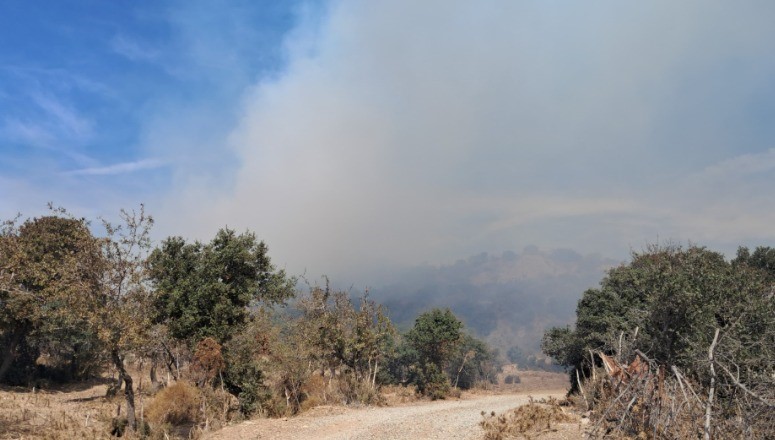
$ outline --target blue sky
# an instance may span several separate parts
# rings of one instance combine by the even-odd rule
[[[150,201],[170,187],[173,171],[190,154],[207,155],[206,167],[216,174],[234,168],[236,159],[219,147],[218,138],[226,135],[238,112],[238,102],[244,89],[260,78],[275,74],[283,68],[283,39],[297,22],[298,2],[231,2],[223,9],[212,2],[100,1],[11,1],[3,3],[0,18],[0,146],[3,156],[0,169],[3,214],[23,209],[39,212],[42,199],[103,214],[124,203],[134,206],[146,197]],[[202,140],[209,138],[214,142],[207,149],[152,145],[148,137],[156,130],[183,131]],[[106,199],[116,200],[105,207]]]
[[[354,279],[401,264],[448,262],[484,251],[497,253],[533,245],[625,258],[628,252],[659,240],[690,241],[732,254],[738,244],[775,246],[775,48],[775,5],[771,2],[655,2],[439,1],[224,1],[9,1],[0,7],[0,215],[41,214],[49,200],[88,217],[115,215],[119,208],[145,203],[157,219],[157,238],[172,234],[207,240],[222,225],[252,230],[267,241],[276,262],[293,272],[326,273]]]

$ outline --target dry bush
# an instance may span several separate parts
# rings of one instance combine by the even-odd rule
[[[200,422],[203,430],[216,430],[221,428],[228,422],[239,416],[239,402],[236,397],[221,388],[204,387],[200,389],[204,412],[203,418]]]
[[[534,402],[532,398],[529,403],[496,416],[494,412],[488,415],[482,411],[484,419],[479,424],[485,431],[485,440],[502,440],[510,438],[520,438],[531,439],[543,433],[556,431],[556,425],[562,423],[573,423],[578,421],[578,417],[565,412],[558,401],[551,399],[545,403]]]
[[[353,374],[345,374],[340,376],[336,380],[336,384],[343,399],[343,403],[348,404],[381,405],[386,403],[378,388],[371,383],[365,380],[359,380],[355,378]]]
[[[399,404],[414,402],[420,400],[421,396],[416,391],[416,387],[412,386],[398,385],[385,385],[380,390],[382,395],[385,400],[386,405]]]
[[[650,361],[647,369],[641,373],[620,379],[610,377],[602,370],[596,370],[596,378],[586,380],[580,388],[581,398],[574,399],[578,405],[592,408],[589,435],[593,437],[668,439],[700,438],[707,435],[715,439],[770,439],[775,431],[775,407],[772,402],[773,386],[762,382],[755,387],[743,389],[732,384],[725,388],[722,381],[716,381],[714,392],[700,382],[688,378],[676,367],[658,366]],[[706,423],[710,430],[706,434]],[[709,393],[714,398],[709,401]]]
[[[306,411],[317,406],[325,404],[327,396],[326,389],[326,384],[324,379],[320,373],[313,373],[307,380],[302,387],[302,391],[307,398],[301,402],[301,411]]]
[[[192,378],[200,387],[210,383],[224,371],[225,367],[225,362],[222,353],[222,346],[213,339],[208,337],[198,343],[191,363],[190,370]]]
[[[158,393],[151,402],[146,410],[146,416],[154,423],[160,425],[165,424],[178,425],[196,423],[200,414],[202,394],[196,387],[185,382],[178,382],[166,388],[165,388]]]

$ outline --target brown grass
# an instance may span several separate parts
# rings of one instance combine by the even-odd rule
[[[116,412],[117,402],[105,399],[106,385],[90,384],[81,389],[70,387],[42,391],[16,387],[0,387],[0,439],[47,439],[54,440],[77,439],[105,439],[110,438],[109,432],[110,422]]]

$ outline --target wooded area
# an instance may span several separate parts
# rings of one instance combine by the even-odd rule
[[[180,237],[169,237],[154,248],[149,235],[154,220],[141,208],[137,211],[122,211],[120,225],[101,221],[101,228],[60,208],[43,217],[4,221],[0,237],[0,332],[2,344],[0,383],[39,387],[52,383],[78,382],[113,372],[109,395],[123,394],[123,415],[113,420],[115,435],[129,429],[144,435],[152,429],[167,431],[176,423],[210,424],[258,414],[271,416],[292,415],[304,408],[326,403],[380,403],[380,387],[391,383],[415,387],[419,393],[432,399],[443,398],[452,390],[494,380],[496,372],[496,353],[464,330],[462,323],[448,310],[434,309],[419,315],[413,328],[403,335],[396,330],[383,307],[370,300],[366,291],[357,300],[351,293],[332,290],[326,278],[321,285],[307,283],[306,292],[297,289],[298,280],[272,265],[267,246],[252,233],[221,229],[209,243],[189,242]],[[138,413],[135,398],[137,375],[146,373],[153,389],[160,390],[148,409],[148,417]]]

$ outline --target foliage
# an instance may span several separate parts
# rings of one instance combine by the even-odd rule
[[[543,345],[545,352],[566,366],[582,368],[589,349],[612,353],[618,349],[617,343],[623,335],[633,337],[638,328],[637,345],[659,362],[680,367],[690,372],[697,371],[696,359],[702,359],[712,339],[714,328],[722,328],[730,341],[739,341],[736,362],[743,362],[749,371],[764,368],[775,347],[773,327],[773,296],[768,294],[769,285],[759,271],[726,262],[720,254],[695,246],[684,250],[678,247],[653,248],[643,254],[634,254],[632,263],[611,270],[598,289],[587,290],[578,304],[576,330],[552,328],[546,332]]]
[[[395,330],[382,307],[369,300],[366,293],[360,300],[360,306],[358,310],[345,292],[332,292],[327,288],[314,287],[308,296],[302,298],[299,304],[303,312],[303,316],[299,324],[314,349],[311,354],[322,370],[330,372],[332,376],[338,373],[353,376],[345,382],[354,385],[363,382],[375,386],[380,363],[384,364]]]
[[[271,398],[271,393],[264,383],[265,376],[260,366],[260,360],[262,344],[262,335],[250,327],[249,329],[236,335],[224,345],[224,352],[225,368],[223,376],[225,388],[239,400],[240,411],[244,416],[248,416],[260,410],[265,403]]]
[[[406,334],[406,342],[410,348],[407,352],[408,360],[414,360],[409,370],[410,374],[410,381],[416,385],[420,393],[435,399],[444,397],[449,389],[449,378],[444,373],[455,351],[459,346],[462,336],[461,330],[463,325],[449,309],[434,309],[417,317],[414,327]]]
[[[89,320],[92,325],[118,373],[118,380],[114,387],[109,388],[109,394],[117,392],[123,383],[127,418],[130,429],[136,430],[136,424],[133,379],[124,365],[127,355],[139,350],[148,343],[148,333],[151,327],[149,316],[150,298],[151,292],[149,288],[145,261],[151,245],[150,230],[153,224],[153,219],[145,213],[143,204],[138,212],[122,210],[120,216],[122,222],[115,224],[103,219],[102,223],[107,236],[102,240],[102,252],[105,263],[104,269],[100,271],[102,281],[100,294],[95,298],[87,298],[82,304],[89,309]]]
[[[684,249],[674,246],[652,248],[641,254],[634,254],[632,263],[611,270],[598,289],[588,290],[578,304],[576,329],[552,328],[545,333],[543,349],[560,363],[573,368],[571,376],[587,377],[602,356],[594,353],[606,354],[620,361],[633,359],[636,349],[649,358],[659,377],[649,387],[637,388],[644,383],[640,380],[612,398],[610,394],[591,395],[589,406],[602,405],[619,412],[623,421],[630,410],[623,402],[650,402],[655,389],[663,389],[665,371],[675,374],[674,388],[686,393],[684,382],[701,398],[676,400],[671,409],[695,411],[684,414],[687,421],[704,412],[706,437],[713,430],[724,430],[748,437],[762,415],[770,412],[775,398],[775,300],[773,279],[768,271],[770,251],[766,248],[758,248],[753,255],[742,247],[736,260],[728,263],[720,254],[695,246]],[[666,397],[646,409],[657,412],[643,420],[656,423]],[[692,401],[698,408],[686,407]],[[711,422],[711,414],[715,415],[717,421]]]
[[[461,331],[463,325],[449,309],[434,309],[421,315],[416,319],[414,327],[406,334],[407,343],[417,351],[420,361],[434,364],[442,369],[446,366],[452,353],[458,346],[462,336]]]
[[[198,343],[192,360],[191,369],[197,384],[201,387],[207,384],[212,384],[215,379],[220,376],[225,367],[225,362],[222,354],[221,345],[211,338],[205,338]]]
[[[733,265],[743,265],[752,268],[761,270],[765,272],[765,275],[770,282],[775,282],[775,248],[769,247],[762,247],[760,246],[755,249],[752,254],[747,247],[740,247],[737,252],[737,256],[732,262]]]
[[[294,280],[287,277],[282,270],[277,271],[271,263],[266,245],[258,241],[253,233],[247,232],[239,235],[229,229],[221,229],[209,244],[196,243],[188,244],[182,237],[169,237],[149,257],[148,264],[156,289],[154,321],[166,324],[172,337],[189,342],[192,346],[203,338],[210,337],[220,343],[227,341],[248,319],[248,306],[257,301],[267,304],[282,303],[293,295]]]
[[[449,378],[440,368],[437,364],[430,362],[414,364],[411,373],[411,380],[415,385],[420,394],[433,400],[443,399],[450,393],[450,382]]]
[[[26,220],[18,228],[15,221],[6,222],[0,232],[0,334],[3,349],[0,370],[0,382],[16,363],[12,374],[17,382],[31,379],[35,372],[35,362],[39,355],[47,356],[50,366],[61,372],[60,377],[64,380],[86,376],[96,371],[99,358],[99,345],[86,323],[86,317],[76,301],[83,297],[94,297],[100,290],[100,273],[103,263],[99,241],[93,237],[85,220],[72,218],[63,211],[55,210],[54,215]]]
[[[463,389],[470,389],[478,383],[495,383],[498,369],[496,365],[497,353],[484,342],[464,333],[461,337],[460,342],[456,350],[452,354],[446,371],[448,376],[452,379],[453,386]]]

